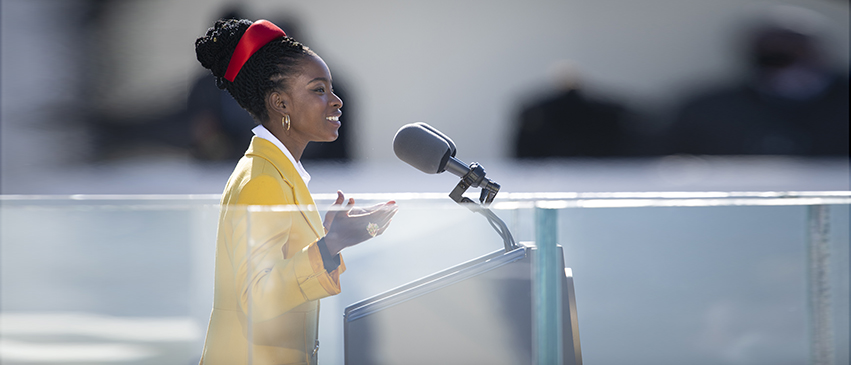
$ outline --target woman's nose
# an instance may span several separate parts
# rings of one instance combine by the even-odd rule
[[[332,93],[333,98],[331,100],[332,105],[336,107],[337,108],[341,108],[343,104],[342,99],[334,93]]]

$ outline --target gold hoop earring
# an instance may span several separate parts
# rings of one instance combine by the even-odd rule
[[[282,119],[282,125],[284,125],[286,129],[287,132],[288,130],[289,132],[291,123],[289,115],[285,115]]]

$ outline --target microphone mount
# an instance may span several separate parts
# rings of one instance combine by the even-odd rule
[[[455,201],[459,203],[464,202],[463,194],[471,187],[481,187],[479,202],[485,204],[490,204],[493,200],[500,189],[500,185],[493,181],[485,177],[485,169],[475,161],[469,165],[469,170],[461,179],[449,195]]]

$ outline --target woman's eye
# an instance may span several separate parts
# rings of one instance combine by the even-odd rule
[[[323,93],[325,92],[325,88],[324,87],[320,87],[314,90],[319,93]]]

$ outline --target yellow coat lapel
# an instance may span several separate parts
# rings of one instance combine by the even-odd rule
[[[253,137],[250,145],[245,155],[254,155],[268,160],[278,171],[286,184],[292,189],[293,195],[295,200],[292,204],[309,207],[306,209],[300,209],[301,213],[307,221],[318,238],[325,236],[325,231],[314,201],[308,188],[290,160],[276,145],[265,139],[257,137]]]

